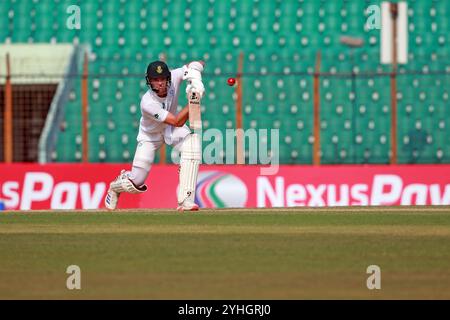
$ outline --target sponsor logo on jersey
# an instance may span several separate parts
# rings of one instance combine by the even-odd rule
[[[157,120],[159,118],[159,114],[155,114],[154,116]]]
[[[239,207],[245,207],[248,199],[248,192],[247,187],[244,182],[235,175],[218,171],[204,171],[199,173],[196,191],[195,201],[201,208],[216,208]]]

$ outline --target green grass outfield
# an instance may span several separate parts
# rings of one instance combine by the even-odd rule
[[[101,211],[23,212],[0,212],[0,299],[450,299],[450,207],[422,207],[378,208],[205,210],[195,213],[180,213],[168,210],[154,211],[118,211],[113,213]],[[81,269],[81,290],[67,290],[66,285],[66,267],[77,264]],[[370,265],[378,265],[381,269],[381,290],[368,290],[366,268]]]

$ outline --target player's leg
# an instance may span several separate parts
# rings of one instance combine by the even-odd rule
[[[155,142],[143,141],[138,143],[133,162],[132,170],[130,171],[122,170],[118,177],[111,183],[107,194],[105,198],[105,207],[111,210],[116,209],[121,192],[126,192],[134,194],[145,192],[147,188],[145,181],[148,175],[155,156],[155,152],[161,145],[163,141]]]
[[[130,180],[131,173],[130,171],[122,170],[120,174],[116,178],[115,180],[110,183],[109,189],[105,198],[105,208],[112,210],[116,209],[120,195],[121,193],[126,192],[134,194],[145,192],[147,190],[147,186],[145,185],[139,187],[135,185],[131,179]]]
[[[183,211],[187,210],[188,211],[198,210],[198,206],[195,202],[195,194],[199,167],[201,160],[201,145],[200,136],[196,133],[189,133],[177,147],[181,152],[179,178],[179,187],[177,196],[178,202],[178,210]]]

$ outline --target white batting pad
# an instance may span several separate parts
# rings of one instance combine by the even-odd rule
[[[120,174],[114,181],[110,183],[110,186],[104,201],[106,208],[112,210],[116,209],[121,192],[126,192],[134,194],[145,192],[148,186],[144,185],[138,190],[129,179],[128,177],[130,173],[129,171],[122,170]]]
[[[147,186],[146,185],[142,186],[142,189],[137,189],[129,179],[128,176],[129,172],[122,170],[121,174],[110,184],[110,190],[115,191],[113,192],[119,193],[126,192],[134,194],[145,192],[147,190]]]
[[[201,145],[200,138],[196,132],[187,136],[181,148],[180,170],[179,177],[178,204],[181,205],[187,198],[193,202],[195,198],[195,192],[196,186],[199,167],[201,160]]]

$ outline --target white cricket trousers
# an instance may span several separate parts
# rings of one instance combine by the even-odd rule
[[[145,182],[147,178],[154,160],[156,151],[161,147],[163,143],[173,146],[179,152],[185,138],[191,133],[190,129],[185,125],[181,127],[175,127],[168,125],[163,132],[151,134],[146,134],[140,133],[137,138],[138,142],[134,158],[131,172],[128,177],[133,182],[136,187],[142,186]]]

